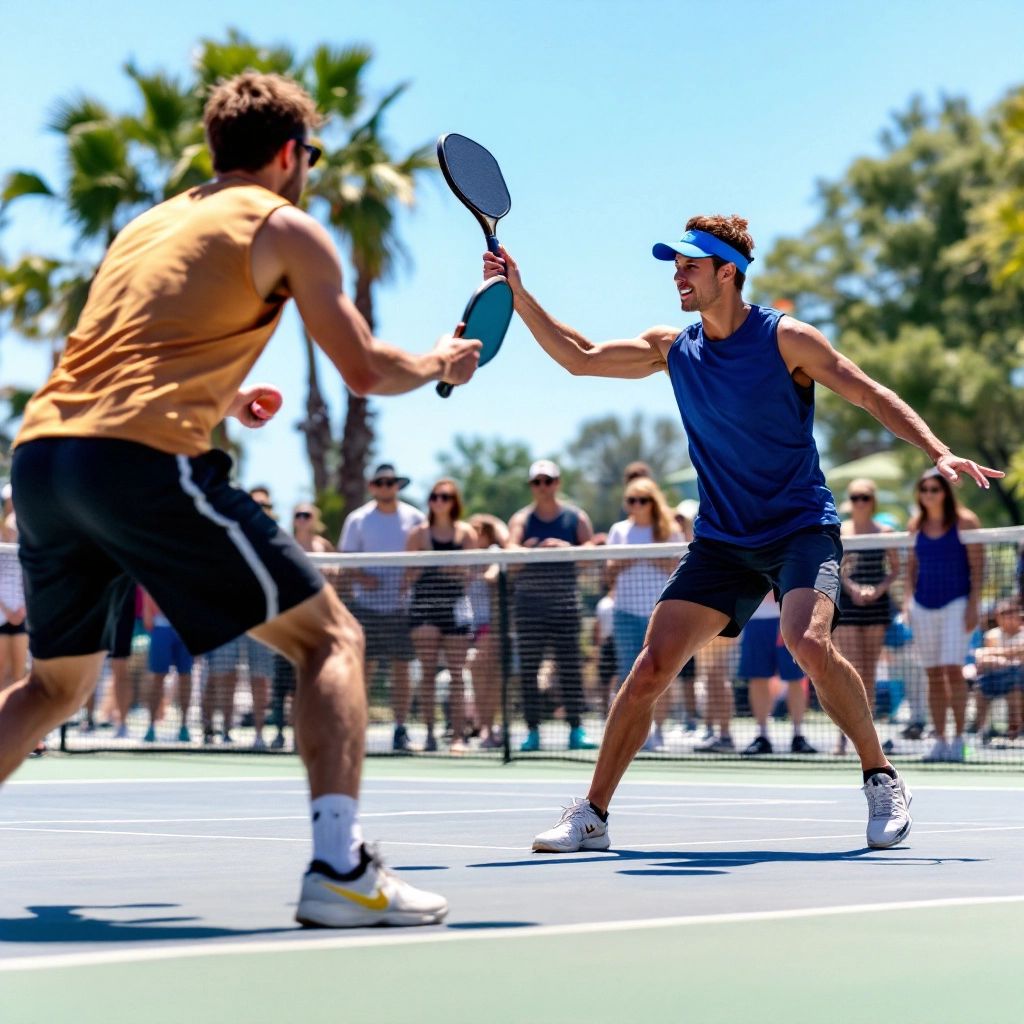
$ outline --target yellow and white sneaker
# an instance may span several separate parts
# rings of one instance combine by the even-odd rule
[[[375,850],[363,844],[361,865],[351,874],[340,874],[323,861],[313,861],[303,879],[296,919],[303,926],[341,928],[383,925],[402,926],[436,924],[448,913],[448,903],[442,896],[418,889],[401,880],[385,868]]]

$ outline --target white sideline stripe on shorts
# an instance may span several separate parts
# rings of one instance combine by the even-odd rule
[[[179,480],[184,491],[192,498],[194,506],[201,515],[225,529],[230,539],[255,575],[264,593],[266,609],[265,623],[279,615],[279,597],[276,583],[242,529],[239,523],[217,512],[210,504],[206,496],[192,479],[191,468],[188,457],[181,455],[176,456],[179,469]]]
[[[281,953],[365,947],[522,939],[556,936],[610,933],[719,924],[805,919],[818,917],[1024,903],[1024,894],[985,897],[958,897],[926,900],[817,907],[799,909],[744,912],[512,928],[499,928],[474,932],[456,932],[430,928],[418,929],[418,934],[401,933],[384,936],[363,934],[314,939],[298,938],[292,941],[193,943],[170,947],[49,955],[0,961],[0,973],[106,964],[250,954]]]

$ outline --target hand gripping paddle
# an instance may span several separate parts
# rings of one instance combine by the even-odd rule
[[[495,235],[498,220],[509,212],[511,204],[510,196],[498,163],[488,150],[466,137],[453,132],[439,137],[437,144],[437,157],[444,177],[454,194],[474,215],[484,232],[489,251],[497,255],[499,250],[498,241]]]
[[[487,280],[480,285],[471,297],[462,316],[462,322],[466,325],[461,336],[480,340],[482,344],[479,361],[481,367],[495,357],[501,347],[513,313],[513,293],[505,278],[495,277]],[[436,384],[436,392],[443,398],[449,397],[454,386],[443,381]]]

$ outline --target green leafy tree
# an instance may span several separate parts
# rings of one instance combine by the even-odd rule
[[[458,481],[464,494],[465,515],[481,512],[492,514],[506,521],[517,511],[532,501],[528,478],[529,468],[533,457],[526,443],[498,438],[468,437],[459,434],[454,441],[454,451],[439,454],[440,475],[449,476]]]
[[[632,461],[642,460],[650,464],[655,481],[659,481],[689,463],[683,431],[675,419],[664,417],[649,421],[639,412],[627,421],[613,414],[588,420],[581,424],[577,436],[567,447],[566,488],[589,514],[596,530],[607,530],[612,523],[622,518],[623,475],[625,467]]]
[[[882,155],[854,160],[841,180],[818,184],[819,219],[803,237],[779,239],[768,254],[753,291],[755,301],[789,300],[797,316],[823,328],[837,346],[873,376],[902,395],[957,452],[1003,469],[1024,440],[1024,395],[1019,386],[1024,311],[1019,292],[997,285],[983,260],[963,258],[976,213],[1002,184],[1003,149],[991,118],[976,117],[961,99],[944,99],[935,111],[915,99],[881,135]],[[893,438],[869,415],[823,390],[819,423],[831,459],[844,461],[892,446]],[[1011,487],[994,480],[991,498],[972,496],[984,515],[1020,523],[1023,510]],[[921,455],[901,445],[910,475],[922,467]]]

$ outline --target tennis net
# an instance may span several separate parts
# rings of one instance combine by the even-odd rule
[[[366,748],[370,754],[408,753],[506,758],[591,758],[602,736],[608,707],[642,646],[651,611],[684,545],[641,546],[312,556],[364,628],[370,717]],[[1020,617],[1024,526],[963,533],[973,572],[980,572],[977,627],[969,630],[963,603],[937,610],[913,603],[907,576],[915,541],[904,532],[845,539],[843,618],[834,636],[841,652],[862,671],[885,748],[902,760],[1024,767],[1024,632]],[[780,636],[778,607],[766,600],[740,638],[716,638],[682,669],[656,707],[654,725],[640,758],[847,762],[856,755],[822,709],[813,685],[789,656]],[[295,676],[287,661],[245,638],[181,671],[150,672],[151,638],[137,626],[120,683],[107,662],[93,704],[63,730],[63,749],[292,750],[290,709]],[[0,560],[0,578],[18,571],[9,547]],[[942,749],[934,717],[947,714]],[[127,711],[119,721],[117,690]]]

